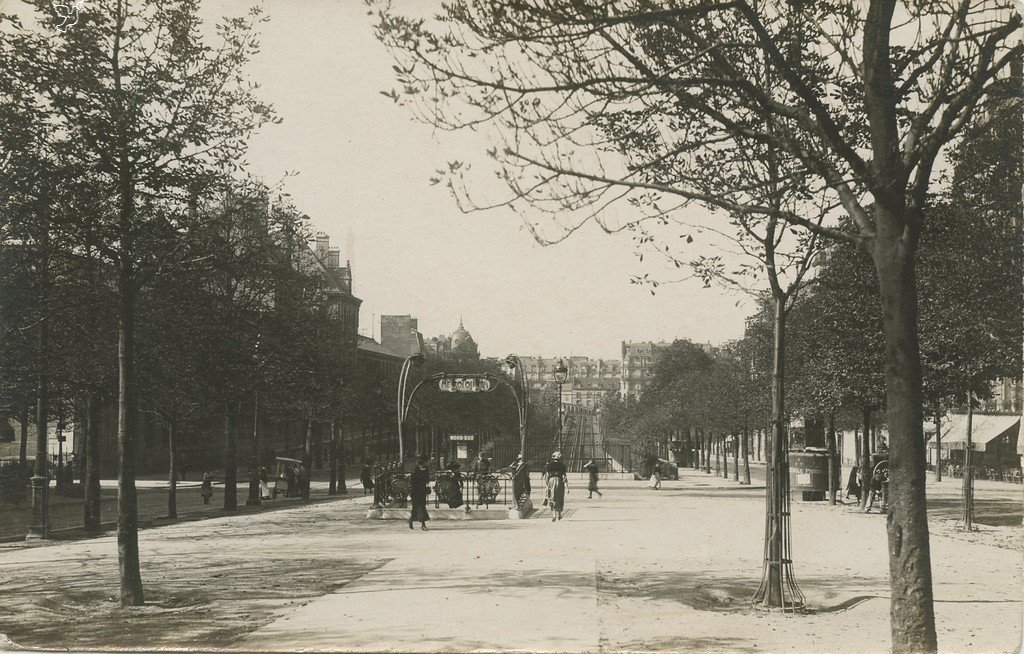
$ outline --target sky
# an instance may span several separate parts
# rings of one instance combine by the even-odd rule
[[[526,355],[560,356],[568,354],[618,359],[623,341],[688,339],[716,344],[742,336],[744,316],[753,311],[747,298],[692,281],[658,287],[656,293],[630,282],[630,276],[645,273],[664,280],[679,275],[664,262],[639,261],[629,234],[609,234],[590,224],[559,244],[542,248],[509,209],[464,215],[446,189],[428,184],[433,171],[451,161],[481,153],[486,144],[475,135],[437,134],[380,92],[395,87],[391,58],[372,33],[372,18],[361,0],[264,0],[263,5],[270,20],[263,26],[262,51],[249,67],[251,78],[261,84],[260,96],[274,105],[283,123],[267,126],[250,142],[249,169],[273,186],[290,171],[299,173],[283,181],[293,203],[311,218],[314,229],[326,232],[345,260],[347,239],[351,233],[354,293],[363,300],[360,318],[361,332],[378,336],[381,314],[412,314],[425,337],[451,333],[462,320],[485,356]],[[205,0],[204,12],[211,16],[239,13],[251,3],[235,0]]]

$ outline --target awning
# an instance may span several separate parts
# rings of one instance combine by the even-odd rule
[[[1014,415],[996,415],[974,414],[972,418],[972,431],[971,438],[974,451],[985,451],[987,443],[1008,433],[1015,435],[1019,434],[1020,422],[1020,416]],[[942,432],[941,449],[945,451],[965,449],[966,440],[967,414],[954,414],[945,417],[941,424]],[[926,427],[930,426],[932,433],[928,445],[929,449],[935,449],[934,428],[934,423],[926,423]],[[1020,449],[1022,444],[1018,441],[1018,452],[1023,453]]]

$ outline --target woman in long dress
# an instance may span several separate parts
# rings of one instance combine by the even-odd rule
[[[547,484],[548,494],[548,500],[552,513],[552,521],[561,519],[564,506],[564,496],[567,489],[566,480],[567,470],[565,465],[561,460],[561,452],[553,452],[551,461],[547,464],[544,475]]]
[[[592,459],[583,467],[588,473],[589,477],[588,490],[588,499],[592,498],[593,493],[597,493],[601,498],[602,494],[598,488],[598,477],[599,469],[596,463]]]
[[[364,496],[372,492],[374,486],[372,461],[364,461],[360,476],[360,480],[364,490]]]
[[[410,476],[410,484],[411,512],[408,524],[412,530],[414,521],[419,521],[423,531],[428,530],[426,522],[430,519],[426,508],[427,498],[429,491],[430,474],[427,465],[428,457],[424,455],[419,457],[417,464]]]

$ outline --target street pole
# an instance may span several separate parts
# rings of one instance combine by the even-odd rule
[[[560,359],[557,366],[554,371],[554,377],[558,387],[558,431],[557,435],[558,439],[558,449],[561,451],[563,444],[562,397],[562,386],[567,379],[568,370],[565,364],[564,360]]]
[[[964,454],[964,463],[962,483],[963,513],[962,517],[964,531],[974,531],[973,519],[974,491],[972,423],[973,419],[973,393],[967,392],[967,409],[966,438]]]
[[[420,365],[423,361],[423,355],[418,353],[408,355],[403,363],[400,373],[397,394],[397,411],[398,463],[400,470],[404,471],[404,454],[403,423],[405,419],[408,408],[405,397],[409,371],[413,363]]]
[[[558,382],[558,396],[557,400],[558,412],[558,425],[557,423],[558,446],[559,452],[562,448],[563,440],[562,398],[562,383]]]
[[[505,362],[513,371],[513,380],[519,383],[521,392],[516,395],[520,424],[520,453],[525,461],[526,426],[528,414],[528,403],[529,389],[525,375],[525,370],[519,357],[515,354],[511,354],[506,357]]]

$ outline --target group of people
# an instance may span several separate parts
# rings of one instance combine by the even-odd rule
[[[284,482],[285,490],[285,497],[301,497],[305,499],[309,499],[310,487],[310,480],[308,472],[302,463],[284,465],[284,469],[280,475],[279,480]]]
[[[431,458],[427,455],[421,455],[409,476],[411,508],[408,524],[410,529],[414,529],[414,523],[419,522],[421,530],[428,531],[427,522],[431,519],[427,510],[428,496],[431,492],[430,486],[431,474],[430,464]],[[556,451],[546,466],[543,476],[546,488],[544,504],[550,506],[553,521],[559,520],[563,517],[565,495],[568,491],[567,472],[561,453]],[[529,487],[528,474],[521,474],[525,469],[525,462],[521,453],[513,465],[513,478],[526,487],[516,489],[516,493],[523,492],[527,497],[530,491]],[[598,484],[599,468],[592,459],[583,467],[588,473],[588,498],[592,498],[594,493],[602,497]],[[365,493],[372,489],[372,463],[364,464],[362,479]],[[460,467],[455,461],[455,466],[449,465],[448,469],[458,476]],[[478,476],[483,474],[478,466],[473,473]]]
[[[887,502],[888,480],[887,468],[872,475],[868,488],[869,492],[865,512],[870,512],[877,497],[881,497],[883,510]],[[855,500],[861,498],[864,481],[863,474],[860,466],[853,466],[850,471],[845,491],[844,501],[852,496]]]
[[[561,452],[556,451],[552,455],[551,459],[546,466],[543,477],[547,490],[544,505],[550,506],[552,517],[552,521],[561,520],[564,508],[564,497],[568,492],[567,469],[562,459]],[[600,497],[604,497],[598,488],[599,468],[591,458],[582,468],[588,472],[588,499],[592,499],[595,492]]]
[[[305,499],[309,498],[310,481],[308,472],[302,463],[286,465],[278,481],[283,482],[285,497],[301,497]],[[266,467],[262,465],[257,472],[260,492],[260,499],[265,500],[274,498],[269,482],[270,473]],[[210,471],[205,471],[202,476],[201,487],[201,497],[204,504],[209,504],[213,494],[213,477]],[[255,474],[250,470],[250,475]]]

